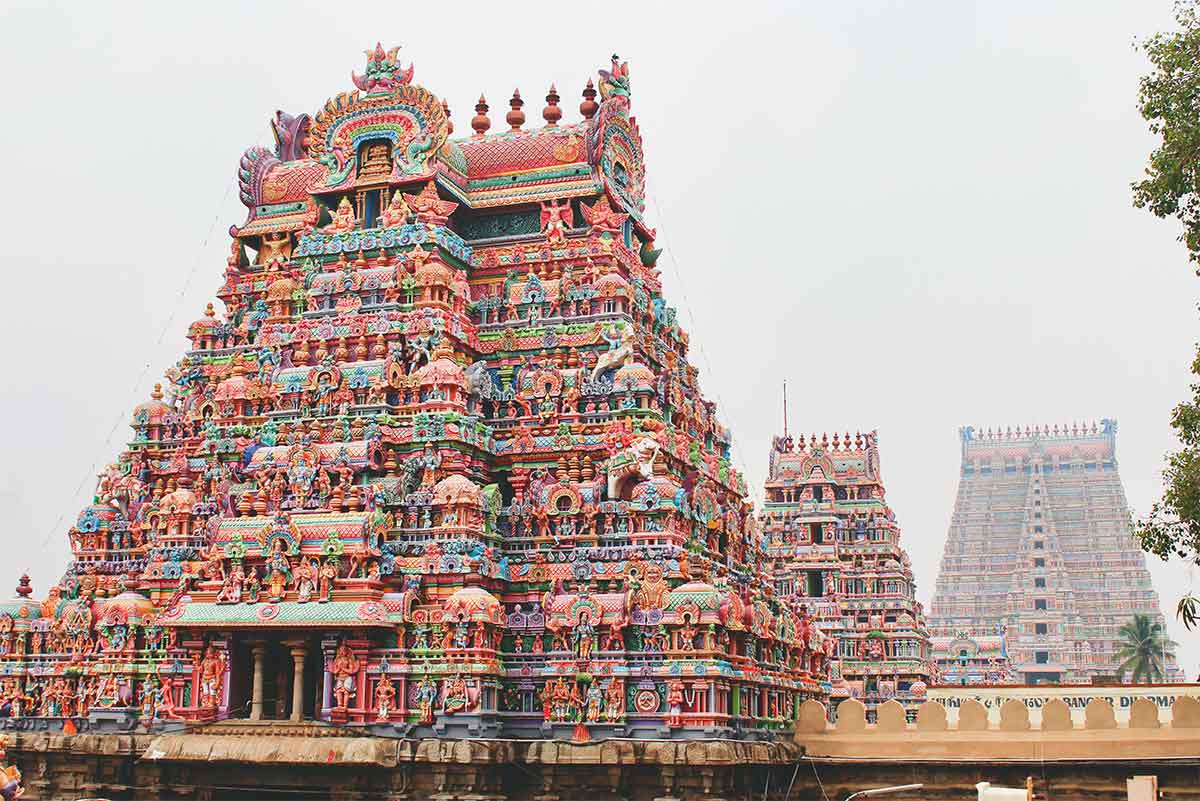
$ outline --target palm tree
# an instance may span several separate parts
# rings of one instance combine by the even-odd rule
[[[1165,658],[1173,657],[1176,643],[1168,638],[1161,623],[1153,620],[1149,614],[1138,613],[1119,629],[1120,645],[1116,653],[1117,658],[1123,660],[1118,668],[1118,673],[1123,679],[1128,673],[1133,683],[1150,683],[1163,681],[1165,676]]]

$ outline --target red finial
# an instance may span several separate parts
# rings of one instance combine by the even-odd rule
[[[599,107],[595,100],[597,92],[590,77],[582,93],[584,99],[580,106],[580,112],[586,120],[591,120],[597,112]]]
[[[15,593],[22,598],[28,598],[32,593],[32,589],[29,575],[26,573],[21,576]]]
[[[490,127],[491,124],[487,114],[489,107],[482,93],[475,108],[476,114],[473,118],[471,124],[476,136],[482,137]]]
[[[561,110],[558,105],[560,97],[553,82],[546,97],[547,106],[543,110],[543,117],[548,126],[557,126],[558,122],[561,118],[562,114]]]
[[[443,99],[442,102],[442,108],[447,120],[447,133],[453,133],[454,127],[447,101]]]
[[[511,131],[519,131],[525,120],[525,114],[521,109],[525,102],[520,98],[519,90],[515,89],[510,102],[511,109],[506,115],[506,121],[511,127]]]

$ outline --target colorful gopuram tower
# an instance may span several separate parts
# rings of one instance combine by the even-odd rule
[[[275,114],[275,148],[253,147],[242,157],[236,176],[248,219],[234,228],[219,298],[188,330],[191,348],[132,417],[133,439],[100,477],[94,499],[69,532],[74,562],[42,602],[22,594],[0,608],[0,699],[14,714],[87,729],[226,719],[325,721],[410,737],[767,737],[790,731],[801,701],[821,694],[829,669],[808,620],[774,595],[764,544],[713,404],[702,397],[684,333],[662,295],[653,232],[643,214],[644,165],[626,65],[616,60],[583,90],[580,121],[567,123],[552,86],[539,125],[529,125],[517,92],[495,134],[482,96],[466,137],[453,138],[447,103],[414,82],[395,52],[376,47],[354,85],[309,114]]]
[[[871,710],[890,698],[909,704],[923,700],[929,681],[929,641],[921,604],[915,600],[915,585],[908,556],[900,542],[900,528],[885,498],[876,433],[826,436],[793,439],[787,436],[773,438],[761,525],[767,539],[777,593],[800,615],[814,617],[832,660],[832,698],[857,697]]]
[[[1099,424],[977,430],[972,427],[961,428],[961,469],[957,495],[932,606],[931,622],[936,658],[943,683],[993,683],[998,680],[1025,683],[1086,683],[1095,679],[1116,680],[1120,628],[1138,613],[1148,614],[1161,623],[1164,619],[1141,551],[1131,532],[1129,513],[1116,461],[1116,421],[1104,420]],[[1174,660],[1168,660],[1170,678],[1177,678]],[[993,656],[980,656],[990,648]]]

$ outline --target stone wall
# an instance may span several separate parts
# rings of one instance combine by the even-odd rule
[[[622,799],[649,801],[656,798],[703,799],[783,799],[800,757],[800,749],[789,743],[637,741],[625,740],[576,745],[546,741],[478,740],[412,740],[348,736],[336,729],[288,731],[288,727],[225,725],[194,734],[149,736],[17,734],[9,741],[9,759],[24,770],[28,801],[101,797],[109,799],[313,799],[425,799],[487,801]]]
[[[1200,799],[1200,702],[1187,696],[1175,700],[1170,723],[1160,722],[1156,704],[1143,698],[1134,703],[1128,723],[1118,723],[1110,703],[1096,698],[1086,707],[1083,725],[1073,723],[1069,706],[1056,698],[1044,706],[1040,726],[1031,725],[1027,705],[1013,698],[1001,704],[999,724],[989,722],[987,709],[974,699],[963,703],[956,726],[948,723],[944,705],[931,701],[919,707],[912,722],[897,701],[879,706],[876,723],[868,723],[864,705],[852,699],[837,706],[835,723],[829,723],[826,706],[814,701],[803,704],[796,729],[796,742],[804,748],[806,765],[797,784],[801,798],[840,797],[855,790],[913,782],[927,784],[920,796],[925,799],[961,799],[972,795],[975,782],[988,781],[1001,786],[1022,786],[1027,776],[1034,777],[1036,793],[1055,801],[1125,799],[1125,780],[1133,775],[1156,774],[1168,799]]]

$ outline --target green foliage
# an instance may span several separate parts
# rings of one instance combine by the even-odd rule
[[[1129,675],[1134,683],[1151,683],[1163,681],[1165,676],[1164,657],[1173,657],[1176,643],[1167,637],[1161,624],[1152,620],[1148,614],[1134,614],[1133,619],[1123,625],[1119,631],[1120,645],[1115,655],[1121,662],[1117,672],[1123,677]]]
[[[1134,206],[1146,208],[1160,218],[1175,217],[1185,226],[1181,238],[1193,262],[1200,262],[1200,0],[1179,0],[1174,8],[1178,31],[1156,34],[1137,45],[1150,61],[1152,71],[1141,79],[1137,107],[1161,143],[1149,156],[1145,179],[1132,185]],[[1134,527],[1144,550],[1165,560],[1174,555],[1200,564],[1200,383],[1192,384],[1192,398],[1175,406],[1170,421],[1183,447],[1167,456],[1163,476],[1165,488],[1161,499],[1153,505],[1148,516]],[[1188,596],[1181,600],[1177,612],[1189,628],[1197,621],[1197,604]],[[1200,349],[1190,368],[1200,378]]]
[[[1171,414],[1171,423],[1183,447],[1179,451],[1169,454],[1163,473],[1165,487],[1162,499],[1154,504],[1147,518],[1139,522],[1136,528],[1143,549],[1165,560],[1174,555],[1200,563],[1200,382],[1192,386],[1193,398],[1177,405]],[[1200,376],[1200,350],[1191,367],[1194,375]]]
[[[1138,97],[1138,108],[1153,134],[1160,136],[1160,144],[1150,155],[1144,179],[1133,184],[1133,202],[1137,208],[1147,208],[1159,218],[1175,217],[1184,225],[1180,238],[1185,244],[1192,260],[1200,263],[1200,21],[1197,0],[1180,0],[1175,7],[1175,18],[1181,30],[1153,35],[1136,45],[1150,60],[1152,71],[1141,79]]]
[[[1181,619],[1186,629],[1190,630],[1196,625],[1200,616],[1200,601],[1190,592],[1183,596],[1177,604],[1176,613],[1177,617]]]

